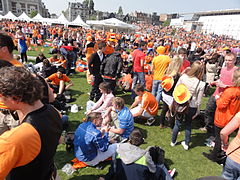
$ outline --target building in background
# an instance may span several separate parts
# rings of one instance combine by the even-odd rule
[[[24,12],[30,16],[33,11],[37,11],[36,12],[41,14],[44,17],[49,17],[50,15],[47,8],[46,7],[44,3],[40,0],[0,0],[0,13],[3,15],[7,14],[10,11],[12,11],[13,14],[17,16],[21,15]]]

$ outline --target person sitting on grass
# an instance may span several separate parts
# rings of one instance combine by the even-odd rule
[[[44,80],[48,81],[47,82],[51,81],[50,87],[51,85],[52,89],[53,87],[54,93],[61,94],[66,90],[69,90],[71,86],[73,86],[74,85],[72,81],[71,81],[67,75],[63,74],[64,73],[64,69],[63,68],[59,68],[56,73],[53,74]],[[66,82],[69,83],[67,86],[65,84]]]
[[[124,99],[119,97],[115,97],[112,102],[113,107],[109,107],[103,117],[104,117],[103,125],[107,125],[107,126],[109,129],[109,136],[110,136],[112,140],[119,142],[123,140],[123,139],[127,139],[134,128],[134,122],[133,117],[130,111],[125,105]],[[110,128],[108,125],[112,120],[112,125]]]
[[[139,117],[147,119],[146,125],[152,125],[155,121],[154,116],[156,116],[158,111],[158,103],[155,97],[149,92],[145,91],[144,86],[140,84],[137,84],[134,89],[134,91],[137,95],[133,104],[131,105],[130,110],[133,115],[133,117]]]
[[[128,141],[123,143],[119,143],[117,147],[116,154],[115,158],[114,158],[108,173],[104,178],[100,176],[99,180],[109,180],[113,179],[122,180],[131,180],[135,179],[140,180],[151,180],[155,179],[172,180],[172,178],[162,161],[155,162],[151,156],[150,147],[145,150],[139,147],[144,141],[142,132],[138,129],[134,129],[130,135]],[[174,170],[172,174],[176,171]]]
[[[111,144],[109,143],[108,130],[107,128],[103,128],[100,130],[97,128],[100,127],[102,123],[102,117],[101,113],[97,112],[92,112],[87,117],[85,122],[81,123],[78,127],[75,132],[74,139],[74,149],[75,157],[80,161],[81,161],[90,166],[95,166],[100,162],[112,156],[116,151],[116,144]]]
[[[112,101],[114,97],[114,94],[113,96],[112,91],[109,83],[107,82],[101,82],[99,86],[100,91],[102,94],[99,100],[95,103],[92,101],[91,100],[87,101],[86,114],[87,115],[88,115],[92,112],[101,112],[103,115],[106,112],[107,108],[111,106],[112,105]]]

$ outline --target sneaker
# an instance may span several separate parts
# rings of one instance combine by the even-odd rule
[[[146,125],[151,126],[155,121],[156,120],[152,117],[153,118],[149,118],[145,124]]]
[[[182,140],[181,144],[185,150],[188,150],[189,148],[188,144],[187,146],[184,140],[183,142]]]
[[[170,144],[173,148],[175,146],[177,142],[173,143],[172,141]]]
[[[175,168],[171,170],[168,170],[168,174],[169,173],[171,177],[173,177],[176,171],[176,168]]]
[[[203,127],[198,129],[203,132],[207,132],[207,131],[206,127]]]

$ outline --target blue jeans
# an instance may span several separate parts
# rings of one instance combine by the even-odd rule
[[[132,89],[134,89],[137,83],[138,83],[145,86],[145,76],[144,72],[133,72],[133,78]]]
[[[240,180],[240,164],[239,164],[236,162],[232,160],[228,157],[227,157],[225,165],[223,169],[222,176],[224,178],[227,180]]]
[[[185,127],[186,125],[185,134],[185,144],[188,145],[189,145],[191,133],[191,129],[192,117],[196,114],[197,108],[193,108],[189,107],[188,112],[184,115],[182,115],[176,114],[176,119],[175,124],[173,130],[172,138],[172,142],[175,143],[177,139],[178,133],[180,129],[181,125],[185,118]]]
[[[161,179],[168,180],[173,180],[173,179],[168,172],[168,171],[164,164],[157,164],[156,167],[157,165],[156,177],[161,177]]]
[[[162,100],[162,93],[163,89],[161,85],[162,81],[158,80],[153,80],[152,90],[152,94],[156,97],[157,102],[160,103],[160,100]]]

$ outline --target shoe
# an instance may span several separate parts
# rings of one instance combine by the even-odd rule
[[[181,144],[185,150],[188,150],[189,148],[189,146],[185,144],[185,141],[182,141]]]
[[[149,118],[145,124],[146,125],[151,126],[155,121],[156,120],[152,117],[153,118]]]
[[[171,177],[173,177],[176,171],[176,168],[175,168],[171,170],[168,170],[168,174],[169,173]]]
[[[173,148],[175,146],[177,142],[173,143],[172,141],[170,144]]]

